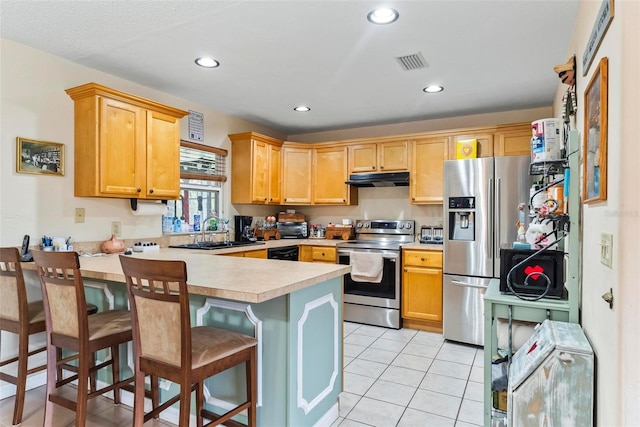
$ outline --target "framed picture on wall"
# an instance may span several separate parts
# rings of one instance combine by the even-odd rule
[[[64,176],[64,144],[52,142],[40,141],[21,137],[17,137],[16,160],[16,171],[19,173],[38,174]]]
[[[584,204],[607,200],[607,145],[608,123],[608,58],[603,56],[586,88],[584,95],[585,114],[584,119],[583,156],[583,192]]]

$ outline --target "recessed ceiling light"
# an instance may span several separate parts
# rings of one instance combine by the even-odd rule
[[[209,68],[215,68],[219,66],[220,64],[218,61],[212,58],[208,57],[200,57],[195,60],[196,64],[202,67]]]
[[[435,93],[443,91],[445,89],[441,86],[437,85],[431,85],[424,88],[423,91],[427,93]]]
[[[310,111],[310,108],[306,106],[299,106],[294,108],[294,111],[301,112],[306,112]]]
[[[379,8],[373,10],[367,15],[367,19],[372,23],[377,24],[388,24],[393,22],[397,20],[400,14],[394,9],[388,8]]]

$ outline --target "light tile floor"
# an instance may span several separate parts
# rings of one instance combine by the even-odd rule
[[[344,322],[344,391],[341,395],[340,406],[340,417],[331,427],[356,427],[360,426],[401,427],[466,427],[483,425],[483,348],[444,341],[442,334],[406,329],[396,330]]]
[[[331,427],[356,427],[360,426],[401,427],[467,427],[483,425],[483,348],[447,342],[439,334],[409,329],[395,330],[344,322],[344,391],[341,395],[340,417]],[[89,414],[86,426],[90,427],[121,426],[130,426],[132,421],[132,410],[126,405],[113,406],[112,401],[103,396],[89,401]],[[45,395],[45,386],[27,392],[22,427],[42,426]],[[14,398],[0,399],[0,427],[11,425]],[[74,413],[57,405],[54,427],[74,426]],[[160,421],[149,421],[145,426],[165,427],[176,425]]]

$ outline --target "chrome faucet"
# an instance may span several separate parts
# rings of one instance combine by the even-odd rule
[[[206,225],[208,220],[215,219],[218,224],[222,224],[225,232],[225,243],[229,243],[229,231],[227,221],[221,218],[214,214],[207,217],[202,221],[201,228],[201,242],[205,242]]]

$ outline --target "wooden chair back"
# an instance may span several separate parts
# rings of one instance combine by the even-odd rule
[[[191,368],[191,331],[186,265],[183,261],[175,261],[136,259],[120,255],[121,264],[126,278],[127,289],[131,306],[135,356],[165,363],[179,370]]]
[[[29,323],[28,314],[28,304],[26,288],[18,249],[14,247],[0,248],[0,296],[0,320],[3,330],[8,330],[10,323],[16,323],[25,325]],[[17,334],[18,331],[11,331]]]
[[[34,251],[33,255],[40,278],[48,330],[55,336],[63,336],[75,338],[82,342],[87,343],[89,339],[88,326],[87,305],[77,252],[56,252]]]

